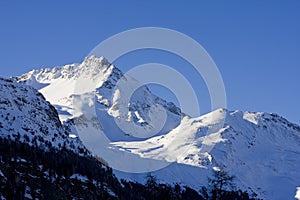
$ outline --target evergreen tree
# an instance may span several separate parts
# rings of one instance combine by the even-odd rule
[[[219,168],[213,171],[213,178],[208,180],[210,184],[211,190],[211,199],[214,200],[220,200],[222,196],[226,190],[223,190],[227,187],[229,187],[231,190],[233,187],[233,182],[234,176],[230,176],[223,168]]]

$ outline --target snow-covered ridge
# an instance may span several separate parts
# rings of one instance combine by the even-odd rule
[[[85,149],[79,140],[69,138],[69,133],[65,130],[60,121],[56,110],[50,103],[46,101],[42,94],[33,88],[13,81],[0,78],[0,136],[24,142],[38,146],[45,149],[52,147],[59,149],[65,147],[79,153],[79,149],[83,150]]]
[[[99,70],[105,71],[109,68],[111,64],[103,57],[98,58],[94,56],[90,56],[85,59],[82,64],[75,63],[73,64],[68,64],[64,66],[57,66],[53,68],[44,68],[35,70],[31,70],[31,71],[18,77],[18,81],[27,81],[34,80],[38,82],[42,82],[44,83],[53,81],[55,79],[74,79],[78,78],[82,74],[86,75],[90,75],[90,73],[94,73],[99,72]]]
[[[235,176],[235,184],[240,188],[254,192],[262,199],[281,199],[292,198],[300,179],[300,127],[275,114],[234,111],[228,111],[224,109],[220,109],[206,115],[195,118],[184,117],[179,127],[175,128],[167,134],[161,136],[157,136],[144,141],[126,142],[115,142],[114,145],[119,148],[133,153],[145,158],[159,159],[179,164],[175,167],[174,165],[169,167],[169,170],[165,169],[156,172],[157,176],[163,181],[170,182],[174,181],[187,183],[191,186],[205,185],[207,183],[205,179],[197,179],[197,177],[208,177],[215,167],[221,167],[226,169],[229,173]],[[218,131],[209,135],[205,133],[211,125],[218,120],[222,113],[226,115],[224,127]],[[214,148],[209,152],[202,151],[206,145],[214,145]],[[143,179],[135,175],[131,175],[136,179]],[[176,171],[180,171],[181,175],[176,175]],[[198,167],[198,171],[193,168],[188,166]],[[213,114],[215,120],[210,120]],[[120,173],[120,177],[127,176]]]

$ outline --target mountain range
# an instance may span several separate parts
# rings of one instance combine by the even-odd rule
[[[143,184],[147,184],[147,177],[156,177],[159,183],[164,184],[187,186],[196,191],[210,184],[212,178],[216,172],[224,171],[233,178],[232,184],[236,190],[246,191],[260,199],[293,199],[300,184],[300,126],[294,124],[274,113],[231,111],[221,108],[201,116],[191,117],[181,111],[174,103],[166,101],[152,93],[148,86],[140,86],[134,78],[126,76],[123,72],[103,57],[88,56],[82,63],[35,70],[9,80],[0,79],[0,137],[14,141],[18,141],[41,148],[49,152],[52,147],[58,151],[64,150],[84,158],[99,159],[102,164],[99,168],[106,166],[112,167],[112,171],[118,180],[124,180]],[[139,86],[128,101],[124,101],[124,94],[131,89],[125,84]],[[106,195],[112,194],[115,189],[106,187]],[[152,125],[161,122],[165,122],[158,128]],[[121,80],[123,88],[117,89]],[[1,171],[0,176],[6,177]],[[231,189],[229,184],[227,190]]]

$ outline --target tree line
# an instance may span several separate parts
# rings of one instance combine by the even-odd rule
[[[201,188],[197,191],[187,186],[181,186],[178,184],[172,185],[160,183],[152,174],[148,175],[146,184],[123,180],[118,180],[113,173],[112,169],[104,162],[91,156],[81,156],[65,148],[59,150],[52,148],[42,149],[39,147],[7,138],[0,138],[0,196],[10,199],[28,199],[28,197],[40,199],[91,199],[150,200],[164,199],[165,200],[189,199],[202,200],[206,199],[213,200],[242,200],[255,199],[255,196],[251,196],[246,192],[239,190],[227,190],[224,188],[232,183],[233,177],[228,175],[224,170],[219,171],[215,171],[209,186]],[[75,178],[74,173],[86,179]]]

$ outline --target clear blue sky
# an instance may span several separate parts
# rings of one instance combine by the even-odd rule
[[[227,93],[228,109],[233,110],[237,109],[243,110],[275,112],[300,125],[300,11],[300,1],[295,0],[283,1],[260,0],[252,1],[127,1],[131,3],[120,1],[30,1],[0,1],[0,76],[5,77],[19,75],[28,71],[33,68],[48,67],[81,61],[98,43],[112,35],[128,29],[147,26],[157,26],[173,29],[186,34],[198,41],[208,52],[216,63],[223,77]],[[122,69],[123,64],[125,72],[130,65],[142,64],[146,61],[156,62],[160,61],[168,64],[181,63],[181,61],[163,53],[153,52],[148,57],[138,52],[134,55],[129,54],[127,58],[121,58],[116,64]],[[201,98],[208,98],[204,91]],[[204,108],[208,105],[203,99]]]

